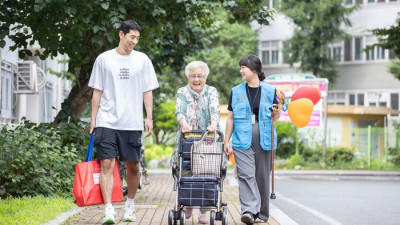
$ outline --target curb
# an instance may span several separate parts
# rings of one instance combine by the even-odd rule
[[[270,213],[271,217],[273,217],[279,224],[284,225],[297,225],[299,224],[294,221],[287,215],[281,210],[273,204],[271,202],[270,204]]]
[[[76,207],[72,209],[59,215],[56,219],[48,221],[41,225],[58,225],[63,223],[69,218],[85,209],[85,207]]]

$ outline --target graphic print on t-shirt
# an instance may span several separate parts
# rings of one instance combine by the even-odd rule
[[[120,68],[119,77],[121,79],[130,79],[130,69],[128,68]]]

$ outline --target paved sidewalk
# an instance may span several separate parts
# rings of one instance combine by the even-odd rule
[[[122,222],[123,212],[123,206],[124,202],[114,203],[114,206],[118,214],[116,218],[116,224],[139,224],[143,225],[152,224],[168,224],[168,211],[174,208],[176,192],[173,191],[173,179],[170,174],[150,173],[149,177],[150,185],[145,185],[143,189],[138,191],[135,202],[137,209],[136,215],[137,219],[136,222],[126,223],[128,222]],[[238,188],[225,179],[224,184],[224,188],[222,197],[223,201],[227,203],[228,215],[227,213],[228,224],[243,224],[240,220],[240,204],[238,196]],[[85,207],[85,209],[72,216],[65,222],[62,224],[67,225],[101,224],[103,215],[104,205],[95,206]],[[194,224],[198,224],[198,216],[199,210],[194,209],[192,218],[190,220],[186,220],[186,224],[190,225]],[[272,216],[271,216],[267,223],[257,223],[260,224],[280,225]],[[216,224],[221,224],[221,221],[216,221]],[[207,213],[207,217],[209,217],[209,213]]]

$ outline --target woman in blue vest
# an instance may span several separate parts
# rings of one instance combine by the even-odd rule
[[[271,115],[276,121],[280,116],[280,112],[271,105],[277,104],[275,87],[263,82],[265,75],[262,71],[261,61],[256,55],[249,55],[240,60],[240,74],[245,82],[233,88],[230,97],[228,107],[229,112],[225,131],[224,150],[226,154],[233,148],[233,151],[236,163],[239,186],[239,195],[241,206],[241,221],[246,224],[252,224],[256,222],[266,222],[269,217],[269,196],[270,194],[269,185],[271,166]],[[274,148],[276,148],[277,138],[275,134],[274,137]],[[229,143],[232,136],[232,147]],[[277,132],[274,126],[274,134]]]

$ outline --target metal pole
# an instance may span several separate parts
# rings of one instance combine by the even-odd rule
[[[327,122],[328,100],[328,86],[329,82],[328,79],[325,79],[326,83],[326,86],[325,97],[323,98],[324,102],[324,133],[323,150],[323,156],[324,160],[326,158],[326,154],[327,136]]]
[[[386,115],[385,119],[384,134],[384,149],[385,155],[384,160],[386,164],[388,161],[388,118]]]
[[[370,124],[368,127],[368,140],[367,144],[368,142],[367,147],[367,162],[368,168],[370,168],[371,158],[371,132],[372,130]]]

